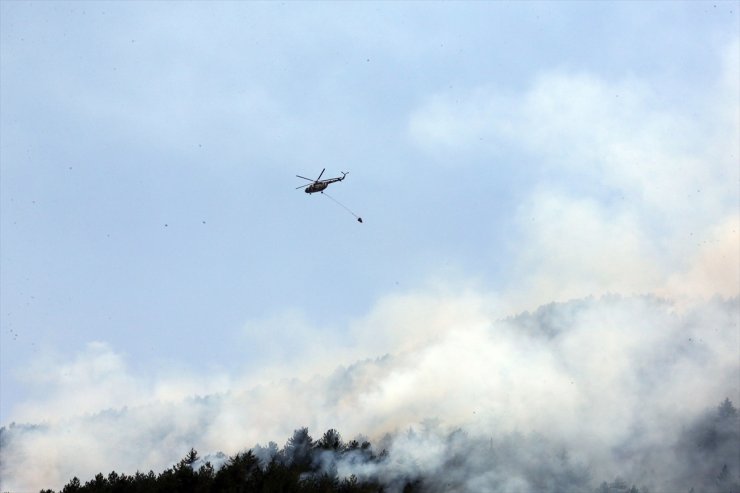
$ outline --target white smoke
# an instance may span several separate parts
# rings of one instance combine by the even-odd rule
[[[668,452],[683,428],[724,398],[740,403],[738,299],[740,280],[737,148],[740,131],[737,108],[737,41],[728,49],[728,70],[696,122],[677,109],[650,105],[657,90],[635,81],[611,83],[586,74],[544,73],[526,93],[505,99],[489,88],[479,88],[460,106],[437,96],[410,116],[409,133],[419,148],[465,150],[481,136],[525,148],[541,158],[544,178],[520,201],[507,276],[495,290],[448,284],[382,297],[366,315],[339,328],[345,337],[333,340],[334,331],[308,324],[293,312],[246,324],[246,336],[266,350],[263,367],[246,375],[136,374],[126,356],[104,342],[92,342],[71,358],[42,357],[28,369],[26,379],[39,393],[15,411],[27,425],[10,425],[1,434],[0,488],[10,491],[60,487],[73,476],[88,478],[101,471],[156,471],[173,464],[193,447],[201,451],[231,454],[257,443],[283,439],[301,425],[317,432],[335,427],[348,437],[363,433],[375,440],[396,432],[388,444],[389,459],[383,470],[361,470],[364,465],[340,464],[339,471],[394,477],[435,474],[450,450],[447,436],[456,428],[522,455],[501,459],[501,467],[465,462],[469,477],[462,491],[534,491],[527,467],[546,468],[550,460],[537,456],[538,435],[546,450],[567,449],[574,485],[582,480],[581,467],[598,480],[624,475],[653,488],[667,488],[681,473]],[[503,447],[518,433],[525,437],[521,449]],[[428,431],[430,419],[438,420],[441,432]],[[597,184],[609,194],[588,193]],[[275,345],[272,334],[290,334]]]
[[[159,470],[175,462],[190,449],[231,454],[255,444],[286,437],[299,425],[314,431],[337,428],[350,437],[364,432],[376,441],[387,432],[429,428],[430,418],[438,421],[441,431],[460,427],[475,437],[501,437],[511,433],[536,434],[568,451],[578,463],[583,462],[598,479],[633,473],[640,465],[615,455],[614,450],[627,445],[638,450],[670,447],[679,432],[704,410],[727,398],[740,403],[738,348],[738,300],[714,300],[681,315],[670,303],[649,297],[611,297],[544,306],[534,313],[483,325],[456,323],[428,338],[420,338],[395,355],[362,361],[329,374],[272,382],[260,387],[163,402],[153,392],[136,407],[114,409],[90,415],[51,420],[35,427],[13,426],[3,431],[3,488],[8,490],[59,487],[74,475],[83,478],[114,468],[120,472]],[[375,473],[394,477],[423,476],[438,470],[448,451],[442,432],[411,439],[403,434],[389,445],[390,464]],[[650,475],[637,478],[644,484],[659,485],[677,475],[672,464],[657,463]],[[460,300],[440,299],[438,314],[444,321],[452,308],[472,310],[470,301],[463,295]],[[105,368],[96,377],[99,387],[84,390],[104,394],[121,380],[121,373],[106,377]],[[469,319],[485,319],[485,313],[468,313]],[[107,358],[120,358],[108,348]]]

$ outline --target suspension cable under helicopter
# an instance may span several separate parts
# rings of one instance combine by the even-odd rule
[[[343,208],[351,214],[356,218],[358,222],[363,223],[363,221],[361,217],[356,214],[350,209],[346,206],[325,192],[322,191],[321,194],[327,197]]]

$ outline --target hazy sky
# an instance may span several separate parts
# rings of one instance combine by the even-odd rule
[[[468,316],[497,320],[549,302],[606,294],[656,294],[683,306],[718,295],[738,296],[739,27],[738,2],[473,2],[469,3],[1,2],[0,19],[0,424],[42,421],[156,400],[230,391],[237,381],[261,381],[259,375],[307,377],[362,358],[403,351],[408,326],[420,331]],[[348,178],[326,190],[364,219],[363,225],[328,198],[294,189],[325,168],[328,178],[349,170]],[[382,342],[372,340],[376,323],[384,326]],[[122,393],[95,394],[102,386]]]

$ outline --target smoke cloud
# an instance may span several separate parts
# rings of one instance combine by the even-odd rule
[[[604,81],[588,74],[544,73],[524,93],[508,97],[487,86],[473,91],[459,105],[435,96],[409,116],[409,138],[420,151],[490,154],[491,149],[476,147],[481,140],[525,148],[541,162],[541,176],[515,210],[509,270],[495,287],[444,284],[381,297],[365,315],[335,330],[312,326],[300,313],[289,312],[246,324],[243,337],[266,352],[245,374],[198,375],[181,372],[153,376],[136,373],[126,356],[104,342],[92,342],[70,358],[44,357],[32,364],[23,378],[39,392],[15,412],[24,423],[5,426],[0,437],[2,490],[17,491],[60,487],[73,476],[88,478],[101,471],[156,471],[174,464],[192,447],[202,452],[230,454],[288,436],[303,425],[317,434],[332,427],[351,437],[364,434],[389,453],[382,465],[336,459],[337,473],[381,477],[390,486],[408,479],[426,480],[430,491],[454,489],[465,492],[590,491],[602,481],[620,477],[657,493],[707,486],[718,474],[739,478],[738,438],[726,421],[716,421],[716,406],[727,398],[740,404],[739,319],[740,278],[737,151],[738,147],[737,41],[727,50],[727,70],[699,118],[693,119],[669,106],[651,104],[658,91],[636,81]]]
[[[13,491],[61,486],[74,475],[83,478],[114,468],[120,472],[158,470],[173,464],[189,449],[230,454],[289,435],[299,425],[318,431],[336,427],[349,437],[364,433],[380,444],[387,433],[396,434],[385,442],[390,457],[379,471],[340,463],[338,472],[403,478],[435,476],[457,442],[449,434],[459,428],[466,435],[465,447],[496,449],[495,468],[466,462],[456,474],[469,479],[461,483],[461,491],[536,491],[532,471],[551,466],[559,455],[575,485],[590,486],[591,478],[610,479],[618,476],[660,492],[684,478],[683,463],[664,459],[676,454],[677,437],[707,410],[727,398],[740,403],[738,375],[738,299],[715,299],[681,313],[669,302],[652,297],[613,296],[546,305],[533,312],[489,323],[470,323],[487,319],[464,294],[458,300],[440,299],[429,318],[442,320],[447,329],[404,341],[405,350],[341,367],[331,373],[271,382],[265,385],[167,401],[152,391],[135,406],[52,420],[53,410],[40,425],[11,425],[2,431],[2,488]],[[88,369],[84,390],[117,403],[116,385],[137,379],[125,368],[124,358],[98,343],[75,360]],[[467,314],[461,323],[447,324],[450,312]],[[101,361],[118,361],[114,367],[94,364]]]

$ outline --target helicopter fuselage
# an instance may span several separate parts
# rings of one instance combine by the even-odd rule
[[[341,181],[345,178],[348,173],[343,171],[341,177],[332,178],[321,180],[321,176],[322,176],[325,170],[325,168],[316,180],[312,180],[300,175],[296,175],[296,176],[305,180],[312,181],[309,185],[303,185],[296,188],[305,188],[305,192],[309,194],[320,192],[327,188],[329,184]]]
[[[312,184],[305,188],[305,192],[309,194],[318,192],[322,191],[328,187],[328,183],[324,182],[318,182]]]

